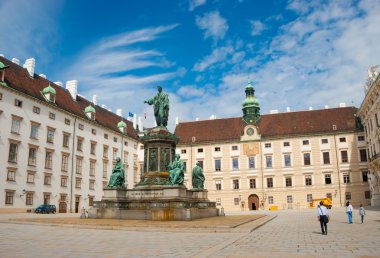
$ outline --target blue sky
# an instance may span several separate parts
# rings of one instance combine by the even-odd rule
[[[98,95],[98,104],[104,104],[113,111],[121,107],[125,116],[130,112],[143,116],[145,110],[149,114],[144,126],[153,126],[152,108],[142,102],[155,93],[157,85],[162,85],[165,91],[169,92],[171,105],[169,127],[173,128],[176,115],[182,121],[190,121],[196,118],[207,119],[214,114],[217,118],[241,116],[241,105],[248,76],[255,82],[256,95],[260,102],[263,115],[276,108],[282,113],[288,106],[293,111],[324,108],[324,106],[335,107],[342,102],[359,106],[364,95],[363,87],[369,67],[380,63],[379,41],[380,37],[380,1],[371,0],[365,1],[304,1],[296,0],[254,1],[246,0],[226,1],[216,0],[148,1],[98,1],[2,0],[0,4],[0,52],[10,59],[17,57],[22,65],[28,57],[36,58],[36,74],[45,73],[50,81],[64,81],[75,79],[79,81],[79,93],[90,100],[93,94]]]

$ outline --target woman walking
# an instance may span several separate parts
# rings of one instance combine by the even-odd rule
[[[352,218],[353,206],[349,203],[351,202],[347,201],[346,206],[346,212],[348,216],[348,223],[351,224],[352,224]]]

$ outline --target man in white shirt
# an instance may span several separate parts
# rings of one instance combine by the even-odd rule
[[[324,206],[322,201],[321,201],[317,208],[318,219],[320,222],[320,224],[322,232],[323,235],[327,235],[327,230],[328,216],[329,216],[327,208]]]

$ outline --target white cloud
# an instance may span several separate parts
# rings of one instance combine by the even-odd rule
[[[203,58],[203,60],[198,63],[194,64],[193,70],[201,72],[205,70],[212,65],[218,63],[226,61],[227,56],[233,53],[233,48],[230,46],[225,46],[227,47],[222,47],[214,49],[210,55]]]
[[[251,26],[251,35],[254,36],[260,35],[261,33],[267,29],[267,26],[265,24],[258,20],[252,20],[251,22],[250,20]]]
[[[182,97],[186,98],[190,98],[202,96],[205,92],[206,91],[202,88],[197,88],[197,87],[193,85],[188,85],[190,86],[182,86],[178,89],[177,94]]]
[[[189,0],[189,11],[193,11],[194,10],[198,7],[204,5],[206,2],[206,0]]]
[[[219,12],[217,11],[213,11],[215,12],[211,12],[207,13],[202,16],[196,16],[196,24],[200,29],[204,30],[204,38],[206,39],[210,37],[216,42],[219,40],[224,38],[227,31],[229,27],[228,28],[227,20],[220,16]]]

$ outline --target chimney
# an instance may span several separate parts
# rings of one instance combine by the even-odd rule
[[[4,57],[4,54],[0,54],[0,57]]]
[[[59,85],[57,86],[63,87],[63,83],[61,81],[57,81],[53,83],[57,85]]]
[[[92,102],[94,105],[97,105],[97,95],[93,95]]]
[[[102,104],[101,107],[105,109],[107,109],[107,106],[104,104]]]
[[[286,107],[286,112],[290,112],[290,107]]]
[[[175,117],[175,125],[178,125],[179,123],[179,117],[177,117],[179,116]]]
[[[47,78],[45,74],[39,74],[39,76],[45,79]]]
[[[195,121],[199,121],[199,119],[200,118],[196,117]]]
[[[270,110],[270,114],[275,114],[279,113],[279,110],[275,109],[276,110]]]
[[[138,118],[138,125],[139,131],[143,131],[142,117],[140,115]]]
[[[133,128],[136,129],[137,127],[137,114],[134,114],[133,117]]]
[[[16,64],[19,65],[20,63],[19,59],[15,58],[11,58],[13,59],[11,61]]]
[[[78,81],[76,80],[70,80],[72,81],[67,81],[66,84],[66,88],[70,93],[73,99],[76,100],[76,98],[78,94]]]
[[[330,107],[327,105],[326,104],[324,108],[327,109]]]
[[[26,60],[23,66],[23,68],[26,68],[31,78],[32,77],[34,76],[35,65],[35,61],[36,62],[34,58],[30,58]]]
[[[312,105],[311,107],[310,105],[309,110],[312,111],[313,109]]]
[[[116,114],[121,117],[122,117],[122,109],[116,109]]]
[[[346,107],[346,103],[342,102],[343,103],[339,103],[339,107],[342,107],[340,108],[345,107]]]
[[[216,116],[214,114],[210,116],[209,119],[212,120],[216,119]]]

